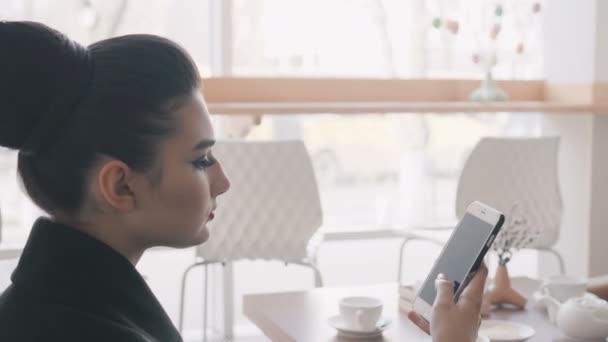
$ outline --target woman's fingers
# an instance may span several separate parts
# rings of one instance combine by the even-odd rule
[[[454,305],[454,287],[453,283],[447,280],[443,274],[440,274],[436,280],[435,283],[437,294],[435,300],[434,306],[439,306]]]
[[[485,264],[482,264],[477,272],[471,281],[464,290],[459,300],[459,306],[467,306],[474,310],[478,310],[481,305],[485,288],[486,279],[488,274],[488,270]]]

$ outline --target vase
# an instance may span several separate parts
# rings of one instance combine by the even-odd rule
[[[496,82],[493,80],[491,71],[487,71],[485,78],[482,82],[481,85],[470,94],[470,100],[482,102],[503,101],[510,99],[507,94],[497,86]]]
[[[489,295],[491,305],[497,305],[510,304],[519,309],[524,309],[528,300],[512,287],[506,264],[500,264],[497,268],[493,286]]]

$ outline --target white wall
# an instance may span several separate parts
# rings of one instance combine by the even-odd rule
[[[593,162],[592,175],[592,197],[590,234],[589,271],[591,276],[608,274],[608,165],[608,117],[603,113],[594,117],[592,158]],[[604,84],[608,81],[608,1],[597,0],[596,4],[595,33],[595,81]],[[606,94],[601,96],[606,99]]]
[[[564,207],[563,221],[561,238],[557,247],[565,256],[568,273],[589,276],[608,273],[608,252],[605,247],[608,243],[608,233],[605,222],[608,222],[608,181],[603,180],[608,171],[608,118],[595,114],[571,113],[573,114],[545,114],[543,120],[543,134],[559,134],[562,138],[560,157],[560,176]],[[547,81],[553,84],[585,84],[608,80],[608,17],[608,3],[601,0],[572,1],[568,0],[553,0],[546,3],[544,22],[545,66]],[[540,257],[541,270],[550,270],[548,258]]]
[[[559,162],[560,184],[564,211],[562,219],[562,227],[557,248],[563,255],[568,273],[576,274],[582,276],[586,275],[588,267],[588,254],[581,252],[589,250],[589,216],[590,210],[591,146],[592,114],[579,115],[567,114],[562,115],[550,114],[543,117],[543,135],[561,135]],[[539,271],[544,275],[556,274],[555,260],[545,255],[541,255]]]
[[[592,190],[591,197],[591,209],[589,233],[589,252],[588,256],[589,260],[589,275],[594,276],[608,274],[608,165],[608,116],[594,116],[593,133],[592,166],[591,188]]]

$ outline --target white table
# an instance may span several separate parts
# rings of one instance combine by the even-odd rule
[[[384,332],[383,337],[374,341],[429,341],[430,338],[409,321],[404,313],[398,310],[398,301],[397,284],[384,284],[374,286],[346,288],[322,288],[297,292],[245,295],[243,303],[243,309],[245,314],[263,333],[274,341],[320,342],[325,341],[345,342],[355,340],[337,336],[336,332],[327,322],[328,318],[338,313],[338,302],[340,298],[353,295],[373,296],[381,299],[384,303],[383,315],[390,317],[393,324]],[[550,324],[546,312],[536,307],[529,301],[527,310],[523,311],[504,309],[493,311],[491,318],[520,322],[533,326],[536,331],[536,335],[528,341],[559,342],[571,341],[561,335],[557,328]],[[516,288],[529,298],[534,290],[538,287],[539,282],[529,278],[515,278],[511,280]]]

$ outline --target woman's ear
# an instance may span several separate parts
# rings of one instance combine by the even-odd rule
[[[97,188],[100,198],[104,205],[110,208],[121,211],[128,211],[133,210],[136,206],[136,200],[132,182],[135,173],[123,162],[115,159],[107,162],[101,166],[96,175],[96,182]]]

